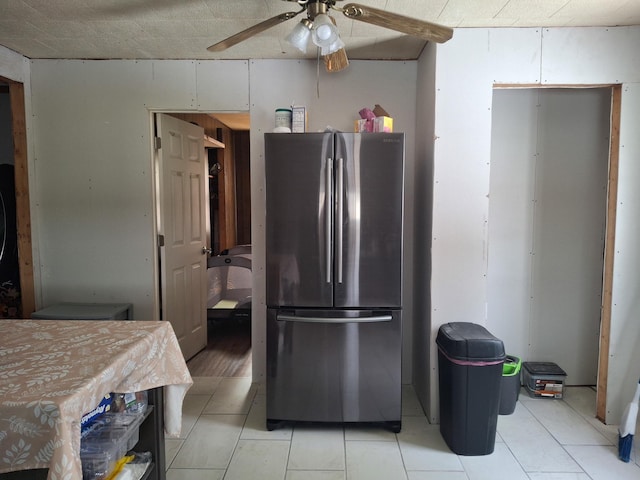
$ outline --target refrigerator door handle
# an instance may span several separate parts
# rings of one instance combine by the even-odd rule
[[[279,321],[295,322],[318,323],[333,324],[356,323],[365,323],[388,322],[392,320],[392,315],[384,315],[364,317],[350,317],[332,318],[308,316],[300,316],[278,313],[276,319]]]
[[[328,158],[326,164],[325,189],[325,237],[326,259],[326,283],[332,283],[332,253],[331,249],[332,243],[332,198],[331,191],[332,193],[333,163],[332,158]]]
[[[343,283],[343,227],[344,205],[344,181],[343,158],[338,159],[337,185],[336,201],[337,207],[337,218],[336,222],[337,228],[337,257],[338,283]]]

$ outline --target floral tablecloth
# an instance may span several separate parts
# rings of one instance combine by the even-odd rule
[[[75,480],[83,478],[79,456],[80,442],[80,420],[83,414],[93,409],[103,396],[111,392],[132,392],[165,386],[165,432],[176,437],[180,433],[182,402],[192,380],[170,323],[156,321],[10,320],[0,320],[0,472],[49,467],[49,480]]]

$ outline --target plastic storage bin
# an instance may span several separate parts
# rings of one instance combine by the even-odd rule
[[[523,382],[530,397],[539,398],[559,399],[563,398],[563,392],[566,379],[566,372],[556,364],[552,362],[524,362],[522,370]]]
[[[446,443],[453,452],[460,455],[489,455],[494,451],[503,366],[505,355],[503,342],[478,324],[463,322],[455,322],[441,325],[436,340],[438,346],[440,417],[440,431]]]
[[[115,467],[118,460],[136,445],[139,439],[139,428],[144,418],[143,414],[107,413],[100,417],[81,434],[81,442],[80,455],[83,473],[83,480],[98,480],[106,478]]]
[[[521,387],[520,375],[522,362],[520,358],[515,356],[507,355],[503,366],[501,388],[499,412],[500,415],[509,415],[513,413],[515,409]]]

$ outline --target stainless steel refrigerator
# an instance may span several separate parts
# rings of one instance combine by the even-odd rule
[[[404,133],[328,133],[276,134],[266,133],[265,138],[266,215],[267,386],[267,429],[272,430],[285,421],[330,422],[383,422],[393,431],[401,431],[401,377]]]

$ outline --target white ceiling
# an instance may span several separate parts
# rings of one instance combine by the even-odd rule
[[[304,14],[270,29],[221,53],[211,53],[206,50],[208,46],[255,24],[284,12],[300,10],[295,2],[279,0],[0,0],[0,44],[29,58],[134,59],[240,59],[263,58],[300,58],[305,56],[282,40]],[[355,0],[362,4],[452,27],[548,27],[640,25],[640,0]],[[333,12],[350,59],[416,59],[424,46],[424,42],[387,29],[348,19],[339,12]],[[338,7],[352,0],[337,0]]]

